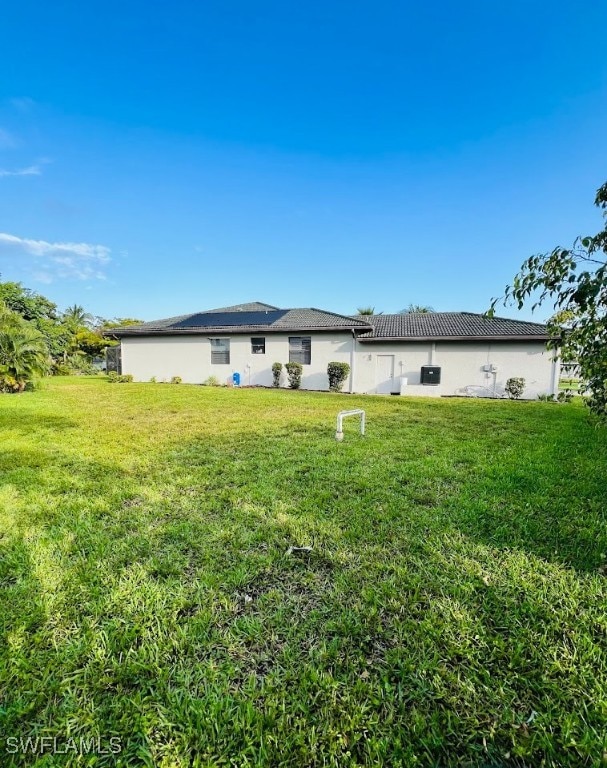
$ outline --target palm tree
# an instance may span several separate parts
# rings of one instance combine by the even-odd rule
[[[372,316],[376,314],[380,315],[384,312],[375,313],[375,307],[369,306],[365,307],[357,307],[357,314],[361,316]]]
[[[425,314],[428,313],[432,313],[435,311],[434,308],[428,305],[421,305],[410,303],[407,308],[401,310],[396,314],[406,314],[421,313]]]
[[[70,326],[72,328],[88,327],[93,322],[93,318],[91,314],[86,312],[82,306],[75,304],[72,306],[67,308],[63,314],[62,318],[66,325]]]
[[[35,328],[15,313],[0,304],[0,391],[22,392],[25,388],[35,377],[43,375],[47,372],[49,360],[48,348],[43,335]]]

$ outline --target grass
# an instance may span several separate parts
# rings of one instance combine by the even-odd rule
[[[580,380],[576,378],[561,378],[559,381],[559,390],[568,389],[577,392],[579,388],[580,384]]]
[[[40,392],[0,397],[0,617],[2,636],[0,671],[0,764],[5,765],[187,766],[590,766],[602,765],[607,747],[606,477],[607,434],[591,425],[581,404],[357,397],[313,393],[144,384],[109,385],[102,379],[53,379]],[[121,739],[121,753],[96,756],[9,754],[6,738],[44,737]],[[367,408],[367,436],[362,439],[350,421],[343,444],[334,441],[335,415],[340,408]],[[290,547],[308,545],[312,550],[287,554]]]

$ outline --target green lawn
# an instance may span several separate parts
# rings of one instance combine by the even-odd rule
[[[559,381],[559,390],[569,389],[575,392],[579,390],[580,383],[579,379],[575,378],[561,378]]]
[[[104,379],[54,379],[39,392],[0,396],[0,623],[0,765],[33,765],[37,757],[4,751],[7,737],[121,738],[120,755],[38,757],[37,765],[256,766],[600,766],[607,748],[607,643],[606,578],[607,432],[590,423],[582,404],[360,397],[268,390],[233,390],[157,384],[108,384]],[[368,434],[362,439],[351,420],[343,444],[334,440],[336,411],[359,406],[367,408]],[[311,552],[286,553],[294,545],[313,545]]]

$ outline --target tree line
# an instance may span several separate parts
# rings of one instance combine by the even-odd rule
[[[143,322],[133,318],[118,318],[108,319],[90,314],[81,306],[76,304],[60,312],[57,305],[46,297],[16,282],[0,282],[0,392],[20,392],[33,385],[36,379],[47,374],[63,375],[94,372],[93,359],[104,354],[106,348],[117,343],[103,337],[103,332],[114,327]]]

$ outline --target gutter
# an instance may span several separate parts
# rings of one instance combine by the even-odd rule
[[[547,335],[541,335],[512,335],[492,336],[488,335],[480,336],[427,336],[423,337],[409,336],[405,336],[357,337],[360,343],[410,342],[464,341],[464,342],[487,341],[540,341],[545,342],[555,338]]]
[[[193,335],[207,336],[220,335],[234,335],[294,333],[323,332],[329,333],[340,332],[347,332],[352,330],[352,326],[336,326],[277,328],[271,328],[267,326],[245,328],[238,326],[234,327],[198,327],[174,329],[175,328],[114,329],[103,333],[103,336],[121,337],[132,336],[170,336]],[[367,326],[358,326],[355,330],[367,331],[371,329]]]

